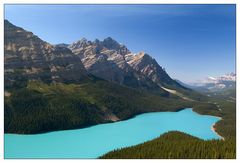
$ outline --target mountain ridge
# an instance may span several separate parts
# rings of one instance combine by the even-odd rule
[[[191,91],[190,89],[185,87],[178,83],[170,77],[164,69],[159,65],[157,61],[148,54],[144,52],[140,52],[137,54],[132,53],[125,45],[119,43],[115,40],[110,37],[108,37],[101,41],[97,39],[94,41],[90,41],[85,38],[79,40],[68,46],[68,48],[72,50],[72,52],[80,57],[84,65],[88,72],[94,75],[102,78],[109,81],[114,82],[131,87],[150,90],[154,92],[158,91],[172,93],[171,91],[167,91],[168,89],[172,89],[181,93],[181,94],[185,94]]]
[[[95,76],[88,72],[85,68],[80,57],[75,54],[69,49],[63,46],[52,45],[42,40],[32,33],[14,25],[5,20],[4,25],[4,95],[4,127],[5,133],[12,133],[31,134],[42,133],[52,131],[80,128],[98,124],[127,119],[138,114],[146,112],[163,111],[175,111],[181,108],[190,107],[193,103],[171,94],[160,88],[150,80],[142,84],[150,84],[151,87],[156,86],[156,94],[145,89],[140,89],[120,84],[116,82],[111,82]],[[127,51],[124,46],[113,44],[109,44],[108,47],[119,47],[118,51],[107,49],[103,47],[102,51],[104,54],[98,55],[106,56],[110,59],[110,63],[115,62],[119,69],[123,67],[124,78],[128,82],[134,82],[135,73],[127,63],[123,60],[123,56]],[[83,50],[88,52],[96,48],[96,46]],[[100,57],[100,60],[109,61]],[[92,56],[92,53],[84,55]],[[83,40],[84,44],[89,43]]]
[[[4,19],[4,62],[5,80],[5,84],[10,87],[19,81],[17,80],[36,79],[41,78],[46,81],[64,81],[81,80],[81,78],[87,76],[87,72],[84,67],[81,61],[77,56],[73,55],[71,51],[67,48],[54,46],[42,40],[31,32],[25,30],[12,24],[8,21]],[[78,73],[78,76],[74,75],[74,73]]]

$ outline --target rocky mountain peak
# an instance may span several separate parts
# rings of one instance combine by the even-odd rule
[[[88,41],[85,40],[83,41],[80,40],[79,46],[75,46],[76,42],[69,46],[73,53],[79,56],[81,60],[88,72],[93,74],[99,77],[101,77],[107,80],[114,81],[122,84],[127,83],[126,85],[133,85],[140,82],[145,83],[145,86],[147,80],[154,83],[148,85],[173,85],[178,87],[178,85],[175,81],[170,78],[163,68],[159,65],[155,59],[145,52],[139,52],[138,54],[134,54],[129,51],[125,45],[119,43],[111,37],[108,37],[101,41],[97,39],[86,46],[84,46]]]
[[[134,57],[142,60],[154,60],[150,55],[143,51],[140,52]]]
[[[131,52],[126,48],[126,46],[119,43],[115,40],[110,37],[108,37],[101,41],[97,39],[96,39],[92,42],[84,38],[68,46],[68,48],[72,50],[75,54],[81,54],[85,53],[81,50],[88,49],[88,50],[90,49],[94,50],[97,53],[101,53],[101,51],[104,51],[109,50],[114,51],[123,56]]]
[[[171,85],[177,85],[175,81],[170,78],[163,68],[159,65],[155,59],[145,52],[139,52],[138,54],[134,54],[129,51],[125,45],[119,43],[111,37],[109,37],[101,41],[97,39],[89,44],[86,43],[89,42],[83,39],[78,42],[79,46],[74,46],[78,43],[74,43],[69,46],[73,53],[79,56],[84,65],[88,72],[93,74],[99,77],[101,77],[107,80],[114,81],[121,83],[126,83],[126,78],[131,78],[131,83],[137,83],[141,81],[148,80],[154,82],[155,86],[164,83]]]
[[[87,40],[86,38],[84,38],[80,39],[80,40],[75,42],[68,46],[68,48],[72,49],[85,48],[88,46],[89,46],[93,43],[92,42]]]
[[[29,57],[23,54],[27,53],[25,52],[31,52],[32,50],[32,55],[37,55],[39,54],[35,54],[34,51],[44,50],[45,51],[51,51],[54,47],[48,43],[42,40],[31,32],[27,31],[22,28],[16,26],[12,24],[7,20],[5,20],[4,23],[4,46],[5,50],[7,50],[17,52],[20,54],[24,55],[23,57]]]
[[[109,49],[116,49],[120,48],[120,44],[116,41],[110,37],[105,38],[102,42],[104,44],[102,45]]]
[[[165,86],[171,88],[175,87],[179,87],[180,85],[172,79],[169,76],[166,72],[157,62],[157,61],[148,54],[142,51],[137,54],[130,54],[126,55],[126,60],[129,65],[135,70],[139,73],[151,79],[152,81],[160,86]]]
[[[142,51],[142,52],[137,53],[139,54],[127,55],[126,59],[129,65],[131,65],[133,67],[137,68],[137,67],[139,68],[146,65],[154,65],[158,66],[158,64],[151,56],[146,53]]]
[[[102,44],[100,43],[102,42],[98,39],[95,39],[93,42],[93,44],[98,45]]]
[[[130,53],[130,52],[125,45],[119,43],[115,40],[110,37],[105,38],[102,42],[102,45],[106,48],[110,50],[115,50],[120,54],[124,56],[125,55],[129,53]]]

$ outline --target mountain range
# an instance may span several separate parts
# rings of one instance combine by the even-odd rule
[[[4,22],[4,73],[5,95],[4,110],[5,132],[18,133],[36,133],[66,129],[79,128],[96,124],[115,121],[129,118],[140,113],[154,111],[174,111],[184,107],[188,107],[192,106],[194,102],[199,100],[204,97],[192,90],[183,86],[171,78],[167,73],[157,62],[154,58],[144,52],[140,52],[136,54],[131,53],[126,46],[121,44],[109,37],[100,42],[100,40],[90,41],[84,38],[69,45],[65,44],[52,45],[42,40],[31,32],[25,30],[10,23],[6,19]]]
[[[144,52],[136,54],[131,53],[126,46],[121,44],[109,37],[100,42],[97,38],[95,41],[89,41],[84,38],[69,45],[65,44],[51,45],[47,42],[43,41],[32,33],[13,25],[5,19],[5,42],[4,46],[5,50],[5,73],[6,87],[10,86],[19,81],[26,79],[40,79],[49,82],[53,81],[58,82],[76,82],[87,76],[87,74],[92,74],[97,77],[131,87],[150,90],[150,91],[165,94],[171,93],[170,89],[175,90],[182,94],[190,91],[189,89],[181,85],[171,78],[165,71],[156,61],[156,60]],[[15,80],[16,77],[19,80]]]
[[[182,86],[174,80],[172,80],[169,76],[164,70],[156,61],[156,60],[146,53],[144,52],[140,52],[136,54],[131,53],[125,45],[120,44],[116,41],[110,37],[109,37],[101,41],[97,39],[93,42],[88,40],[84,38],[67,46],[76,55],[80,57],[83,64],[88,72],[94,75],[112,82],[116,82],[120,84],[136,88],[144,88],[150,90],[159,91],[163,91],[164,87],[176,89],[180,90],[189,90]]]
[[[207,77],[206,79],[202,80],[199,81],[194,83],[184,84],[182,83],[184,85],[187,87],[194,89],[196,89],[200,91],[208,91],[212,92],[223,91],[230,89],[236,89],[236,74],[232,72],[221,76],[215,77]],[[181,83],[181,82],[179,80],[178,82]]]
[[[210,97],[218,98],[218,99],[222,100],[226,100],[230,102],[235,102],[236,100],[236,74],[234,73],[229,73],[224,75],[216,77],[207,77],[206,79],[198,81],[198,82],[186,84],[178,80],[176,81],[179,83],[180,83],[186,87],[196,91],[202,94],[204,94]]]

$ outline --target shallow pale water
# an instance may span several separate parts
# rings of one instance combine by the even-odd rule
[[[5,158],[96,158],[114,149],[135,145],[153,139],[166,132],[175,130],[187,133],[205,140],[214,139],[221,139],[216,133],[211,130],[211,126],[221,119],[217,117],[204,115],[200,115],[192,111],[192,109],[185,109],[178,112],[163,112],[147,113],[139,115],[129,120],[106,124],[101,124],[87,128],[72,130],[59,131],[42,134],[28,135],[8,134],[4,134],[5,141],[4,142],[4,150]]]

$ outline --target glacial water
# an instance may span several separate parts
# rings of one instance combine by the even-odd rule
[[[135,145],[155,138],[166,132],[175,130],[184,132],[205,140],[214,139],[221,139],[216,133],[211,130],[213,124],[221,119],[217,117],[204,115],[200,115],[192,111],[192,109],[185,109],[178,112],[159,112],[142,114],[128,120],[105,124],[96,125],[91,127],[80,129],[51,132],[42,134],[28,135],[8,134],[4,134],[4,152],[5,158],[96,158],[108,152],[118,148]]]

